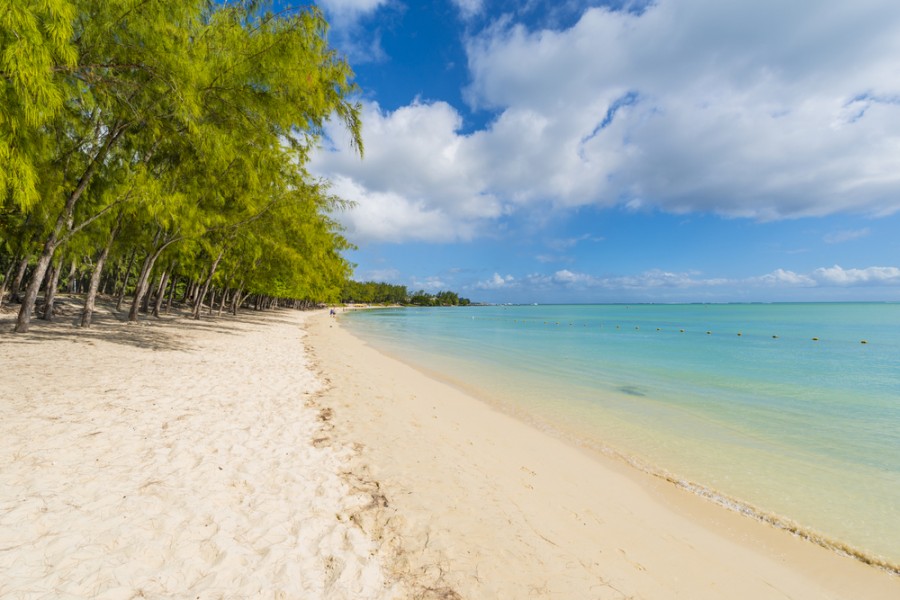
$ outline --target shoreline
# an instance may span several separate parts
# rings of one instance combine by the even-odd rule
[[[652,474],[592,450],[571,445],[367,346],[332,319],[318,317],[309,321],[311,351],[331,382],[324,399],[333,404],[344,435],[364,445],[362,466],[380,483],[391,509],[385,512],[408,556],[419,557],[422,565],[442,564],[440,583],[467,597],[522,597],[535,588],[566,597],[585,597],[589,590],[606,589],[611,597],[677,597],[721,597],[724,588],[730,597],[774,597],[773,587],[794,598],[895,597],[900,590],[897,576],[811,542],[776,526],[732,511],[694,493],[675,478]],[[518,541],[485,539],[485,530],[493,529],[479,513],[492,513],[496,522],[512,526]],[[540,507],[541,498],[550,505],[558,497],[577,507],[581,527],[575,527],[561,510]],[[476,493],[454,498],[462,482],[477,482]],[[641,531],[640,535],[607,522],[611,515]],[[508,573],[528,573],[529,583],[510,580]],[[615,497],[594,501],[610,489],[617,490]],[[495,557],[516,554],[521,558],[508,562]],[[447,482],[433,476],[435,471],[447,473]],[[641,516],[624,506],[641,506]],[[491,455],[490,466],[477,465]]]
[[[835,536],[771,509],[762,509],[760,505],[736,495],[699,482],[695,479],[683,476],[678,470],[659,466],[649,459],[601,439],[591,438],[576,428],[555,422],[546,414],[542,415],[523,407],[495,390],[488,392],[474,384],[461,379],[459,366],[453,374],[441,372],[433,360],[428,363],[412,358],[405,360],[400,352],[380,347],[377,351],[422,373],[428,377],[450,386],[486,404],[492,408],[592,455],[600,454],[705,499],[726,509],[780,529],[844,556],[849,556],[865,564],[881,569],[894,576],[900,576],[900,562]]]

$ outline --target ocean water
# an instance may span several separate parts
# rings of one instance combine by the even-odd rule
[[[342,314],[345,324],[368,343],[576,444],[619,455],[639,467],[661,474],[734,507],[798,531],[829,546],[900,566],[900,304],[827,304],[613,305],[504,306],[420,309],[379,309]]]

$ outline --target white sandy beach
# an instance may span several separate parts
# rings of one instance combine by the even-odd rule
[[[198,322],[177,318],[128,326],[106,318],[88,332],[73,328],[70,321],[37,325],[25,336],[7,334],[11,314],[2,315],[0,339],[0,598],[420,598],[513,599],[712,598],[875,599],[900,597],[898,578],[712,504],[619,463],[566,444],[366,346],[324,313],[285,311]]]
[[[89,331],[80,331],[67,322],[48,326],[40,323],[27,335],[0,334],[0,360],[3,376],[0,398],[0,598],[392,598],[375,546],[351,519],[372,497],[353,492],[343,474],[354,450],[331,437],[329,415],[315,404],[321,387],[305,356],[302,327],[307,314],[287,311],[200,323],[185,319],[130,325],[105,321]]]

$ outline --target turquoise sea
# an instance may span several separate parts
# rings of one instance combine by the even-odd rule
[[[664,475],[732,507],[794,528],[833,547],[900,565],[900,303],[830,304],[546,305],[418,309],[380,309],[343,313],[342,319],[352,331],[372,345],[574,443],[621,456],[641,468]]]

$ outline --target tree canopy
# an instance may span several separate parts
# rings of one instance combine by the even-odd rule
[[[271,2],[252,0],[217,5],[206,0],[21,0],[0,11],[0,263],[3,288],[22,302],[16,331],[27,331],[39,290],[54,288],[61,272],[91,274],[91,288],[116,276],[112,287],[133,290],[131,319],[148,297],[190,287],[197,317],[208,292],[238,300],[249,295],[335,302],[351,268],[340,253],[350,246],[329,214],[343,203],[304,170],[311,150],[321,139],[328,119],[342,120],[356,147],[362,152],[360,109],[350,66],[327,43],[327,22],[315,6],[274,11]]]

